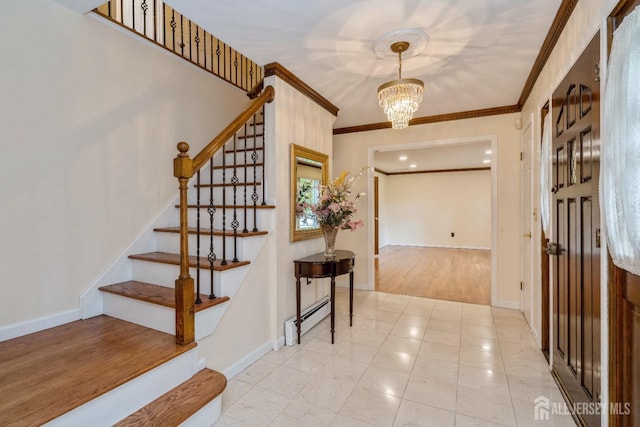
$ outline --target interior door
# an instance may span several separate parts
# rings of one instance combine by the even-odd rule
[[[594,38],[553,94],[552,114],[554,126],[552,150],[553,162],[553,190],[552,222],[555,229],[555,242],[550,243],[549,250],[553,257],[552,290],[554,297],[553,371],[573,403],[599,403],[601,390],[600,367],[600,229],[598,183],[599,169],[600,121],[600,85],[597,65],[600,57],[598,33]],[[600,425],[600,414],[583,414],[579,415],[585,424],[591,426]]]
[[[521,151],[522,155],[521,168],[522,204],[522,226],[523,234],[521,242],[522,250],[521,306],[524,316],[530,327],[533,327],[532,318],[532,221],[533,216],[532,207],[532,137],[531,133],[532,125],[530,121],[527,127],[522,134],[522,142]]]
[[[374,176],[374,254],[377,255],[379,254],[379,178],[376,176]]]

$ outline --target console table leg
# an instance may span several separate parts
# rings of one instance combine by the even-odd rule
[[[353,269],[349,274],[349,300],[350,320],[350,327],[352,326],[353,310],[353,294],[354,280],[354,276]]]
[[[301,314],[301,290],[300,277],[296,277],[296,312],[297,320],[296,324],[297,330],[297,338],[298,344],[300,344],[301,336],[301,322],[300,318]]]
[[[334,344],[334,334],[335,312],[335,276],[331,276],[331,302],[330,300],[331,306],[331,343]]]

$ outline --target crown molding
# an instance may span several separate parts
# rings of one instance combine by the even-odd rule
[[[562,0],[561,4],[538,54],[523,88],[519,99],[517,105],[521,110],[530,95],[534,85],[543,69],[570,17],[579,0]]]
[[[468,119],[489,116],[508,114],[520,112],[522,110],[516,105],[511,106],[506,106],[474,110],[463,112],[452,113],[430,116],[421,117],[410,120],[409,124],[410,126],[457,120]],[[334,135],[367,131],[385,129],[389,129],[392,127],[390,122],[379,122],[379,123],[339,128],[333,130]]]
[[[334,105],[308,85],[279,63],[273,62],[264,66],[264,73],[265,77],[274,76],[278,77],[302,93],[335,116],[338,114],[339,108]]]
[[[579,0],[562,0],[558,10],[524,85],[520,96],[516,104],[512,106],[497,107],[485,109],[423,117],[412,119],[409,123],[410,126],[424,124],[481,117],[521,112],[523,107],[531,93],[534,85],[543,69],[570,17]],[[335,135],[391,128],[391,122],[382,122],[378,123],[368,124],[334,129],[333,134]]]

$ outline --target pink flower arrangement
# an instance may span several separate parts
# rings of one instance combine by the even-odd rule
[[[346,179],[348,172],[344,170],[338,178],[326,185],[320,186],[320,197],[318,203],[307,205],[315,216],[318,222],[322,226],[338,227],[341,229],[354,231],[365,225],[361,219],[356,221],[352,219],[357,210],[357,202],[360,197],[365,195],[365,193],[358,193],[355,198],[351,200],[351,189],[355,180],[360,177],[367,168],[364,166],[356,176]]]

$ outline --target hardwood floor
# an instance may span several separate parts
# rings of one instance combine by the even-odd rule
[[[0,343],[0,426],[32,426],[41,425],[195,347],[195,343],[185,346],[175,345],[175,337],[107,316],[96,316]]]
[[[491,252],[486,250],[451,249],[440,248],[397,246],[386,246],[380,249],[379,257],[375,259],[376,291],[485,305],[491,305]]]

